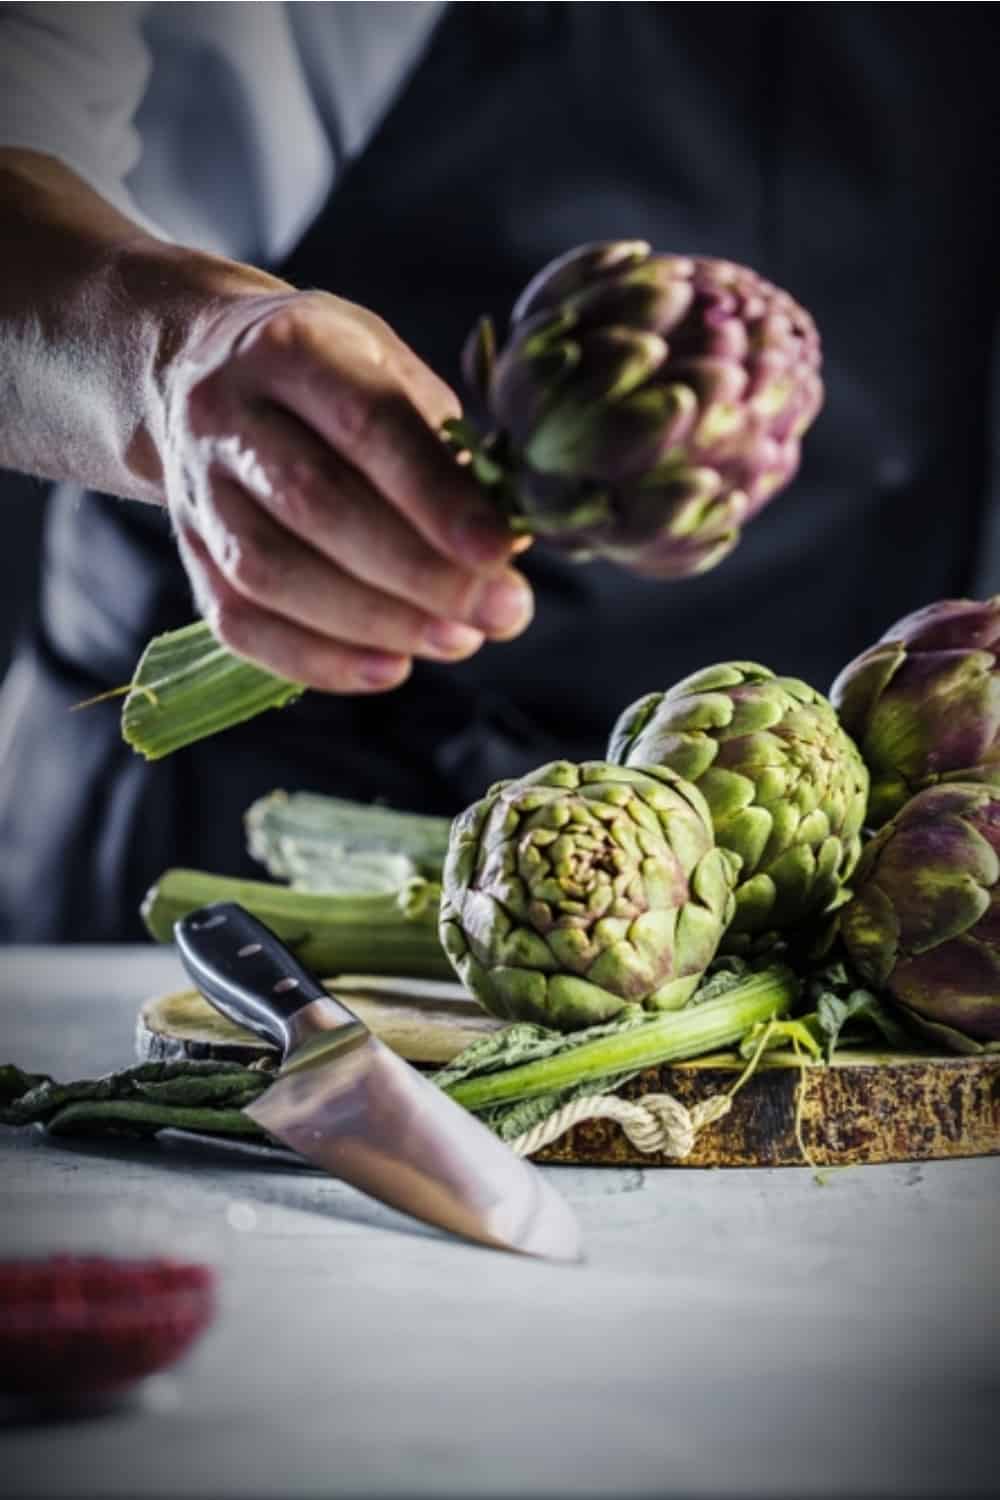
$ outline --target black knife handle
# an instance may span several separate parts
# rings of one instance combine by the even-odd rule
[[[327,995],[322,983],[298,961],[276,934],[237,903],[219,902],[197,909],[175,923],[174,936],[182,963],[196,986],[222,1015],[286,1050],[290,1039],[290,1021],[300,1009]]]

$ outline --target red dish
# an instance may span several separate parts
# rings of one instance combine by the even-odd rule
[[[216,1309],[216,1277],[208,1266],[164,1259],[120,1260],[102,1257],[56,1256],[48,1259],[0,1262],[0,1395],[46,1404],[85,1404],[117,1395],[139,1380],[172,1364],[184,1354],[211,1323]]]

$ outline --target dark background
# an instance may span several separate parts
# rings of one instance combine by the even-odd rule
[[[0,469],[0,524],[5,544],[0,550],[0,679],[6,673],[17,633],[30,618],[35,606],[40,560],[41,527],[49,485],[41,481]]]

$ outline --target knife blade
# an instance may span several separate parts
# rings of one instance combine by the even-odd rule
[[[428,1223],[490,1246],[558,1260],[573,1260],[579,1257],[579,1232],[573,1212],[536,1167],[517,1156],[485,1126],[380,1041],[303,966],[271,930],[236,903],[213,903],[181,918],[173,928],[178,953],[193,982],[217,1011],[281,1048],[282,1062],[275,1083],[244,1110],[273,1138],[368,1195]]]

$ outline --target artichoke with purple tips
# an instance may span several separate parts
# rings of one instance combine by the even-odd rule
[[[886,990],[928,1038],[959,1051],[1000,1050],[1000,790],[989,785],[956,782],[931,787],[917,794],[866,846],[855,879],[855,896],[840,912],[840,932],[856,970],[874,987]]]
[[[846,666],[831,687],[831,698],[847,731],[855,738],[869,767],[872,781],[868,823],[876,828],[895,814],[916,791],[943,780],[1000,780],[1000,595],[985,601],[945,600],[925,607],[899,620],[871,647]]]
[[[625,709],[612,729],[607,758],[616,763],[642,768],[668,767],[695,784],[708,802],[718,843],[740,857],[741,865],[737,887],[735,915],[724,944],[738,949],[757,939],[831,912],[846,899],[845,884],[859,859],[869,777],[856,746],[840,726],[829,701],[805,683],[751,662],[726,662],[692,674],[664,692],[649,693]]]
[[[715,954],[733,909],[732,891],[739,861],[716,846],[708,808],[700,793],[668,769],[639,771],[603,763],[552,762],[517,780],[499,783],[454,822],[443,875],[440,939],[461,980],[491,1013],[569,1031],[610,1020],[631,1002],[652,1011],[681,1008],[688,1000]]]
[[[707,570],[733,549],[743,525],[796,474],[801,438],[822,405],[820,343],[813,320],[791,297],[750,270],[727,261],[652,253],[645,241],[622,241],[582,246],[550,263],[530,282],[514,307],[508,339],[498,351],[489,320],[483,320],[466,345],[463,368],[494,429],[481,440],[466,423],[455,424],[453,438],[471,450],[478,475],[492,489],[515,527],[542,535],[576,559],[604,556],[654,577],[681,577]]]

